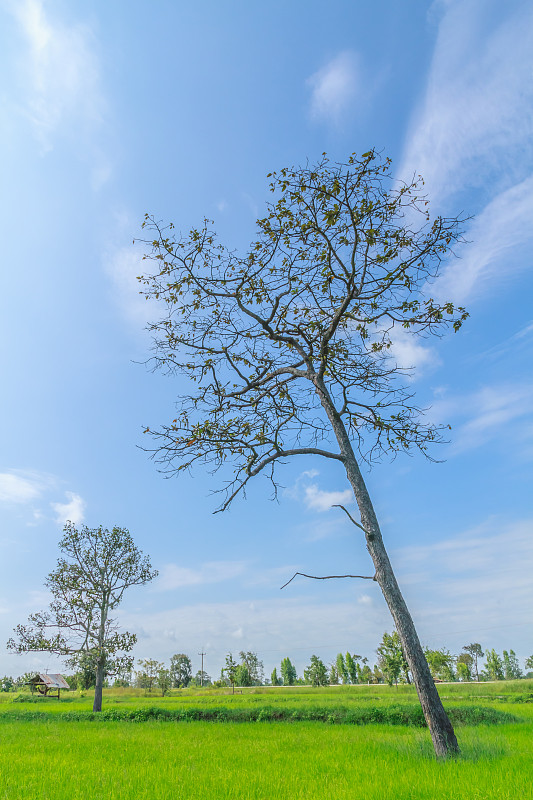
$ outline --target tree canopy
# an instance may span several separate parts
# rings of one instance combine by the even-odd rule
[[[150,559],[136,547],[128,530],[117,527],[108,530],[101,527],[91,529],[85,526],[76,528],[72,522],[67,522],[59,547],[62,554],[55,569],[46,577],[45,584],[53,597],[48,610],[31,614],[26,625],[19,624],[15,629],[16,637],[9,640],[7,647],[15,652],[42,651],[72,657],[84,653],[92,662],[96,671],[94,711],[101,711],[103,678],[105,674],[113,674],[132,667],[132,658],[128,655],[137,640],[135,634],[120,631],[117,622],[110,615],[120,604],[127,588],[136,585],[142,585],[153,579],[158,573],[151,568]]]
[[[353,154],[344,163],[331,163],[325,154],[317,164],[285,169],[269,175],[276,200],[268,204],[266,216],[257,221],[257,235],[243,255],[219,243],[208,219],[183,236],[146,214],[144,229],[148,233],[146,258],[154,262],[155,272],[140,277],[145,296],[161,301],[165,313],[148,327],[154,335],[152,366],[190,379],[186,389],[177,399],[175,418],[156,429],[144,429],[153,436],[152,455],[162,470],[174,475],[201,463],[213,470],[224,469],[222,510],[226,509],[254,476],[267,474],[277,492],[276,466],[291,457],[314,455],[336,461],[344,467],[360,510],[360,522],[348,517],[363,531],[375,569],[374,576],[357,576],[377,581],[389,606],[439,757],[458,750],[457,740],[434,685],[414,624],[398,586],[359,462],[369,462],[401,452],[419,451],[430,458],[429,445],[442,439],[442,428],[429,422],[416,404],[409,382],[409,369],[395,357],[395,345],[405,336],[440,335],[450,327],[457,331],[468,315],[464,308],[433,299],[431,288],[440,264],[461,235],[461,218],[431,217],[420,179],[407,184],[393,179],[390,160],[372,149],[361,156]]]
[[[331,440],[331,425],[318,392],[309,392],[309,383],[324,384],[361,456],[368,462],[403,450],[428,452],[429,443],[440,440],[441,428],[425,422],[413,400],[404,365],[398,365],[394,356],[394,338],[407,330],[414,335],[438,334],[450,325],[457,330],[467,316],[466,310],[433,300],[428,289],[442,259],[460,235],[460,219],[430,218],[420,180],[407,185],[393,181],[389,161],[373,150],[358,158],[354,153],[346,163],[332,164],[325,155],[316,166],[282,170],[269,176],[278,201],[268,205],[268,214],[257,222],[258,236],[242,256],[219,243],[208,220],[185,236],[176,236],[173,224],[166,226],[147,215],[143,227],[152,236],[143,242],[152,249],[145,257],[155,262],[156,272],[140,277],[145,295],[163,301],[166,315],[149,325],[155,340],[152,366],[187,376],[196,388],[178,399],[178,415],[160,429],[145,428],[155,441],[154,457],[164,471],[176,474],[200,462],[216,469],[232,462],[235,468],[222,509],[258,474],[266,469],[273,483],[275,463],[289,456],[315,454],[340,460],[340,454],[322,445]]]

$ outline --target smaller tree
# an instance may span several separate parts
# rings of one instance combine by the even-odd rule
[[[373,682],[377,684],[382,683],[385,681],[385,677],[380,669],[378,665],[374,665],[373,672]]]
[[[281,673],[283,681],[283,685],[294,685],[297,679],[297,673],[295,668],[288,657],[287,657],[282,660],[281,665]]]
[[[280,679],[277,673],[277,668],[275,667],[272,672],[271,675],[271,685],[274,686],[278,686],[282,684],[282,679]]]
[[[503,652],[503,662],[504,676],[506,680],[512,680],[519,679],[523,677],[516,654],[512,648],[509,652],[505,650]]]
[[[349,682],[353,684],[357,684],[359,682],[357,666],[357,662],[360,658],[360,656],[354,654],[353,656],[347,651],[345,658],[345,666],[347,674],[348,674]]]
[[[125,664],[115,672],[115,679],[113,685],[116,687],[122,687],[124,688],[132,686],[132,664]]]
[[[17,689],[21,689],[27,686],[30,680],[35,677],[35,672],[27,672],[22,674],[15,679],[15,685]],[[70,686],[70,681],[68,681],[68,682]]]
[[[345,659],[342,653],[338,653],[337,655],[335,664],[338,677],[340,681],[344,684],[349,683],[349,676],[347,668]]]
[[[402,674],[406,675],[409,669],[403,653],[399,636],[394,630],[392,634],[384,633],[381,644],[377,647],[378,665],[380,670],[389,685],[397,684],[399,679]]]
[[[483,657],[484,653],[479,643],[472,643],[463,647],[463,651],[467,653],[473,658],[474,666],[473,668],[476,676],[476,680],[479,681],[478,659]]]
[[[0,680],[0,692],[9,692],[14,691],[15,687],[15,683],[14,679],[10,676],[3,676]]]
[[[304,670],[304,677],[312,686],[327,686],[329,683],[327,669],[323,662],[315,655],[311,655],[311,662],[308,668]]]
[[[237,665],[235,672],[235,684],[242,687],[248,687],[253,685],[252,678],[248,668],[245,662]]]
[[[212,685],[212,681],[211,676],[208,675],[206,671],[198,670],[191,680],[189,686],[199,687],[201,688],[206,687]]]
[[[262,661],[258,657],[257,653],[252,651],[240,651],[239,656],[241,660],[241,663],[247,667],[250,677],[251,682],[250,685],[255,685],[257,686],[262,684],[264,679],[264,666]]]
[[[170,662],[170,667],[171,683],[173,688],[183,687],[187,687],[191,681],[192,675],[192,666],[190,658],[185,654],[179,653],[172,656]]]
[[[432,676],[437,679],[444,681],[455,681],[454,665],[455,661],[454,657],[448,650],[444,649],[439,650],[437,649],[432,650],[428,648],[424,648],[424,652],[429,665]]]
[[[474,663],[473,656],[467,652],[463,652],[457,657],[456,664],[456,672],[457,678],[461,681],[472,681],[472,671]]]
[[[161,691],[163,697],[168,694],[172,685],[170,670],[161,665],[161,667],[158,671],[157,676],[157,684]]]
[[[494,649],[486,650],[485,656],[486,658],[486,665],[485,665],[487,674],[490,680],[504,680],[504,668],[502,659]]]
[[[144,688],[151,693],[152,689],[157,682],[160,671],[164,669],[164,664],[154,659],[142,659],[138,662],[141,669],[140,673],[142,677],[141,680],[144,685],[142,688]]]
[[[131,679],[131,672],[129,678],[117,676],[113,683],[113,688],[126,688],[132,686]]]
[[[526,659],[525,664],[526,669],[528,669],[533,670],[533,655]]]
[[[72,655],[65,663],[68,667],[74,670],[74,674],[71,677],[72,685],[84,690],[95,688],[96,684],[98,667],[98,659],[96,654],[86,651]],[[117,660],[117,659],[106,658],[104,665],[104,682],[109,675],[116,675],[113,686],[129,686],[131,682],[131,672],[132,664],[129,658]]]
[[[136,641],[136,635],[127,632],[119,634],[117,624],[109,615],[121,604],[125,590],[134,585],[144,585],[158,574],[152,568],[149,560],[135,545],[127,529],[115,527],[110,531],[101,527],[93,529],[83,526],[78,530],[71,522],[67,522],[59,547],[62,555],[58,560],[56,569],[49,574],[45,582],[53,597],[48,610],[30,615],[27,625],[18,625],[15,629],[16,638],[11,638],[6,646],[16,653],[43,651],[69,657],[85,653],[95,659],[96,671],[93,711],[101,711],[104,679],[106,674],[113,674],[132,666],[132,658],[128,655]]]
[[[361,683],[365,683],[369,684],[374,683],[374,675],[372,670],[368,664],[364,664],[364,666],[360,669],[359,674],[359,679]]]
[[[232,688],[232,693],[234,693],[237,673],[237,669],[238,665],[233,658],[232,654],[231,652],[226,655],[225,666],[222,670],[222,676],[226,678]]]

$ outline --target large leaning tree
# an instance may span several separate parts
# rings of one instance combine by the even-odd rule
[[[55,569],[46,578],[45,585],[53,596],[48,610],[31,614],[26,625],[18,625],[15,629],[15,638],[10,638],[7,647],[16,653],[33,652],[49,652],[74,660],[84,654],[95,666],[95,691],[93,711],[99,712],[102,708],[102,690],[105,676],[132,669],[133,659],[129,655],[136,641],[135,634],[119,631],[118,626],[110,615],[121,603],[124,593],[131,586],[146,584],[157,575],[148,558],[136,547],[128,530],[118,527],[108,530],[101,527],[93,529],[83,526],[78,528],[68,521],[59,545],[62,554]]]
[[[428,447],[441,438],[441,429],[427,423],[414,401],[407,374],[395,361],[393,343],[398,335],[428,336],[459,328],[467,315],[464,309],[433,300],[429,290],[440,264],[461,233],[461,219],[431,218],[420,180],[407,185],[393,180],[389,162],[373,149],[359,157],[354,154],[344,163],[331,163],[325,154],[317,165],[283,169],[268,176],[275,201],[267,205],[267,215],[257,221],[257,237],[242,256],[218,243],[208,220],[182,237],[147,214],[143,226],[149,238],[142,240],[156,269],[140,278],[145,296],[162,301],[165,315],[148,327],[154,335],[153,366],[190,379],[190,393],[179,398],[175,418],[158,430],[145,429],[153,435],[153,455],[162,470],[175,475],[198,463],[234,471],[221,488],[225,493],[221,511],[260,473],[266,474],[276,488],[276,466],[290,458],[313,455],[338,462],[344,468],[358,505],[361,521],[351,520],[365,537],[377,580],[392,614],[439,757],[458,751],[457,739],[437,693],[412,620],[397,583],[360,465],[400,451],[419,451],[429,456]]]

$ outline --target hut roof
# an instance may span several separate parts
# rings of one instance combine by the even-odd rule
[[[38,684],[45,684],[48,688],[69,689],[71,688],[65,679],[61,674],[48,674],[40,673],[35,675],[27,682],[35,685]]]

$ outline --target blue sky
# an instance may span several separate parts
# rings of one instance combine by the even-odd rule
[[[244,500],[214,517],[216,478],[201,472],[165,481],[143,451],[143,427],[169,421],[180,383],[145,370],[150,341],[143,328],[159,311],[137,294],[143,249],[132,244],[146,211],[185,230],[208,215],[228,246],[245,247],[268,198],[268,171],[317,158],[324,149],[335,160],[376,146],[392,158],[398,178],[422,173],[434,213],[474,215],[456,256],[445,263],[436,296],[465,304],[472,315],[461,332],[436,342],[397,341],[397,360],[417,367],[413,387],[434,420],[452,424],[450,443],[437,449],[438,464],[403,457],[375,468],[366,476],[389,550],[424,644],[456,651],[471,640],[525,657],[533,653],[533,502],[533,307],[533,10],[529,2],[478,0],[396,3],[314,2],[156,2],[149,7],[135,1],[4,0],[0,5],[3,286],[0,301],[2,384],[0,472],[0,642],[6,641],[15,625],[48,602],[42,581],[55,564],[63,521],[125,526],[161,573],[151,586],[131,591],[120,613],[121,622],[139,635],[135,656],[166,660],[177,651],[191,654],[196,669],[205,650],[207,672],[217,677],[226,652],[253,648],[263,659],[268,672],[288,654],[301,672],[313,652],[327,660],[347,649],[374,659],[376,645],[391,622],[377,585],[353,581],[318,583],[299,579],[281,592],[279,588],[296,570],[317,574],[372,570],[363,542],[332,502],[352,502],[340,467],[304,458],[283,468],[284,492],[272,503],[267,482],[258,478]],[[0,675],[56,665],[47,655],[14,657],[0,647]]]

